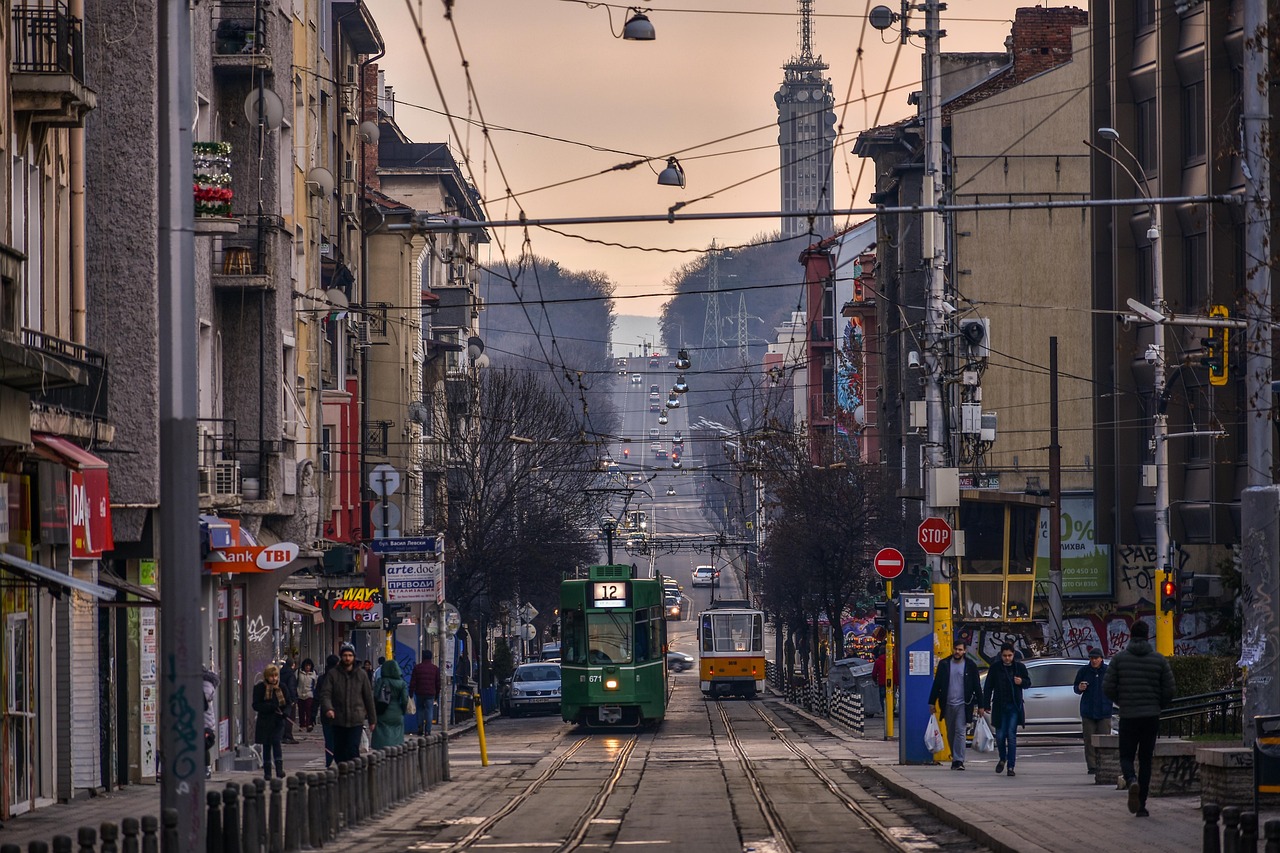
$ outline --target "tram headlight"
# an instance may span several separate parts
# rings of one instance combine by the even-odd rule
[[[607,690],[617,690],[619,685],[618,679],[614,678],[607,678],[604,682],[604,688]]]

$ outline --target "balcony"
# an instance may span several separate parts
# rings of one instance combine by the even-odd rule
[[[231,144],[226,142],[194,142],[193,147],[193,174],[195,213],[195,231],[199,234],[235,234],[239,228],[239,222],[232,214],[232,200],[234,196],[231,174]]]
[[[106,422],[108,418],[108,372],[106,355],[82,345],[63,340],[29,329],[23,329],[23,343],[27,348],[56,359],[62,364],[73,368],[88,384],[58,385],[47,386],[31,390],[31,403],[54,414],[62,414],[97,422]]]
[[[259,220],[261,226],[246,228],[234,237],[227,237],[212,253],[213,264],[211,280],[215,289],[246,290],[270,290],[275,288],[273,277],[277,241],[284,232],[284,223],[282,217],[271,215],[260,217],[249,217],[250,225]]]
[[[68,15],[66,4],[58,0],[52,4],[37,7],[17,6],[12,10],[11,55],[11,82],[14,113],[26,114],[33,123],[61,127],[83,127],[86,114],[96,106],[96,95],[84,83],[84,44],[81,19]]]
[[[213,71],[226,76],[238,76],[247,75],[259,70],[270,73],[273,65],[267,33],[267,3],[253,0],[223,0],[215,7],[214,22]]]

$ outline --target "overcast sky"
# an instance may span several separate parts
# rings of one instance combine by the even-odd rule
[[[455,0],[452,27],[439,0],[375,0],[370,5],[388,48],[379,64],[396,93],[398,123],[415,142],[451,141],[484,198],[489,219],[596,217],[663,214],[676,202],[688,202],[681,212],[774,211],[780,208],[775,94],[783,78],[782,68],[799,50],[799,17],[796,0],[685,0],[648,11],[657,35],[655,42],[627,42],[610,35],[621,32],[628,8],[564,0]],[[871,184],[868,164],[850,152],[858,131],[914,113],[905,101],[919,87],[922,41],[914,39],[900,49],[896,28],[883,34],[864,24],[869,0],[814,0],[813,49],[829,64],[840,130],[835,159],[835,207],[866,207]],[[619,314],[659,314],[671,272],[697,255],[663,250],[705,250],[714,237],[720,245],[741,243],[780,227],[776,218],[677,223],[559,226],[564,233],[636,248],[606,246],[539,228],[528,231],[532,251],[577,271],[597,270],[617,284]],[[943,52],[1002,51],[1017,6],[1050,5],[1006,0],[950,0],[943,16]],[[490,264],[519,256],[524,234],[513,227],[494,234]],[[657,186],[656,173],[674,152],[688,175],[686,189]],[[650,166],[607,172],[641,157],[654,157]],[[475,92],[469,95],[462,68],[465,59]],[[486,148],[480,126],[482,115],[493,147]],[[425,49],[415,30],[414,16],[423,27]]]

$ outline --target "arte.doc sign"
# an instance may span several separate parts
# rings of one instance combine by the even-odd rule
[[[438,604],[443,602],[443,563],[438,561],[386,563],[384,567],[387,601],[395,603],[416,602],[433,602]]]

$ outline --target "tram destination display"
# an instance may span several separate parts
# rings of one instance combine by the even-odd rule
[[[630,591],[628,583],[619,581],[612,581],[608,582],[592,582],[592,608],[626,608],[630,606]]]

